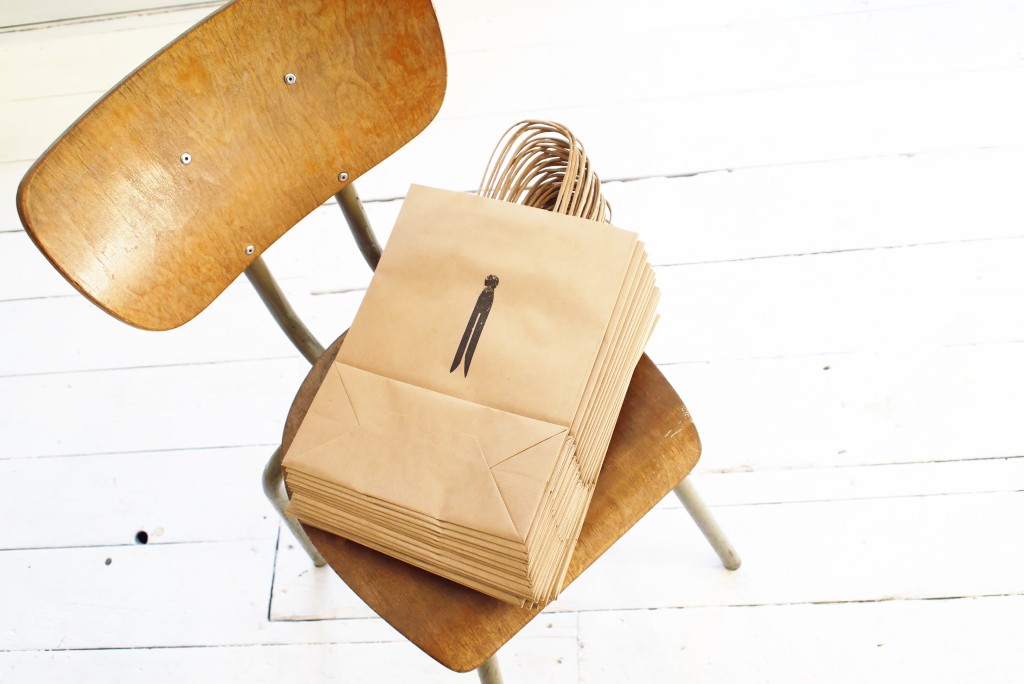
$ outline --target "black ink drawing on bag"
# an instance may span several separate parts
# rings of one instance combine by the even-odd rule
[[[488,275],[484,282],[485,287],[478,297],[476,304],[470,316],[451,367],[450,372],[454,372],[459,365],[465,354],[464,377],[468,375],[469,368],[483,328],[492,306],[494,298],[494,291],[499,282],[499,277],[492,275]]]

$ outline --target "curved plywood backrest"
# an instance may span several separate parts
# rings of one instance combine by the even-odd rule
[[[18,193],[18,211],[30,236],[55,267],[80,291],[115,317],[142,328],[160,330],[181,326],[204,309],[257,257],[304,216],[414,137],[434,118],[444,96],[446,73],[443,46],[430,0],[236,0],[190,30],[134,72],[99,101],[51,146],[24,177]]]

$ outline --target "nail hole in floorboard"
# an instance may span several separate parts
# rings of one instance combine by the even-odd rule
[[[148,543],[149,537],[148,532],[141,530],[136,533],[135,538],[135,542],[138,544],[144,545]]]

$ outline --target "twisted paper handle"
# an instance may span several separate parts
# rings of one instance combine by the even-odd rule
[[[566,126],[553,122],[526,119],[514,125],[505,132],[491,156],[477,192],[480,196],[512,202],[591,220],[611,223],[611,208],[601,193],[600,180],[594,171],[581,143]]]

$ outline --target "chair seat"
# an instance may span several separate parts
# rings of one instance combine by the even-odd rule
[[[376,613],[434,659],[450,669],[463,672],[476,668],[543,610],[518,608],[327,532],[304,525],[308,535],[329,566]],[[569,570],[566,583],[571,583],[690,472],[699,459],[701,448],[697,431],[684,404],[654,363],[645,354],[634,372]],[[341,347],[343,335],[321,356],[303,382],[289,412],[282,441],[283,448],[287,450],[323,378]]]

